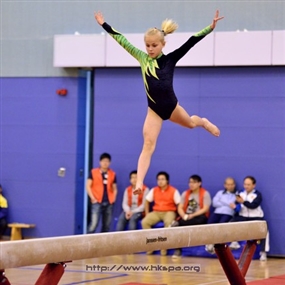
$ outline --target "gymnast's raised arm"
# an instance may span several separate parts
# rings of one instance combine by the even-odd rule
[[[140,62],[142,58],[146,56],[146,53],[145,53],[132,45],[124,36],[113,28],[108,24],[105,22],[103,14],[100,12],[96,12],[95,11],[94,16],[98,24],[102,26],[106,31],[111,36],[129,53]]]
[[[171,53],[170,52],[168,56],[171,56],[176,62],[182,58],[193,46],[203,39],[203,38],[214,30],[218,21],[224,18],[225,17],[219,17],[219,10],[217,10],[211,25],[208,26],[199,32],[190,37],[181,47],[175,50]]]

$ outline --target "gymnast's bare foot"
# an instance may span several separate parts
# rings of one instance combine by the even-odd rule
[[[201,119],[204,121],[204,129],[211,133],[213,135],[217,137],[220,135],[220,131],[218,127],[211,123],[208,119],[204,118]]]
[[[133,192],[134,195],[138,195],[142,193],[142,189],[140,188],[136,188]]]

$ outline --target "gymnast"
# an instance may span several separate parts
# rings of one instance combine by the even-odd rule
[[[141,194],[144,180],[150,164],[152,155],[155,149],[156,143],[164,120],[169,120],[182,126],[189,128],[202,127],[216,137],[220,135],[220,129],[212,123],[206,118],[201,118],[196,115],[190,116],[183,107],[179,105],[178,101],[173,88],[173,77],[175,65],[193,46],[214,30],[218,21],[225,17],[219,17],[219,12],[217,9],[212,24],[190,37],[181,47],[166,55],[163,54],[162,50],[165,45],[165,36],[174,32],[178,27],[177,23],[171,20],[167,19],[162,22],[161,29],[155,28],[151,28],[145,32],[144,39],[147,53],[140,50],[135,47],[119,32],[105,22],[102,12],[95,12],[94,16],[98,24],[102,26],[123,48],[139,61],[141,68],[148,104],[148,109],[143,128],[143,136],[144,140],[143,147],[138,162],[137,183],[133,194]]]

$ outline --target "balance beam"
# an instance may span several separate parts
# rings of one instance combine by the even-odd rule
[[[14,268],[18,267],[77,260],[108,256],[129,254],[139,252],[204,245],[209,244],[221,244],[234,241],[262,239],[266,237],[267,231],[266,221],[253,221],[249,222],[229,223],[191,226],[156,229],[116,232],[82,235],[68,236],[12,241],[0,243],[0,269]]]
[[[265,238],[267,233],[267,226],[265,221],[249,221],[251,222],[227,223],[167,228],[119,232],[114,232],[95,234],[43,238],[27,240],[11,241],[0,243],[0,269],[14,268],[16,267],[65,262],[69,261],[116,255],[121,255],[140,252],[175,248],[188,247],[209,244],[223,244],[234,241],[247,240],[257,240]]]

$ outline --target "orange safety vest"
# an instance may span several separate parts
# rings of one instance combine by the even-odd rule
[[[100,203],[102,202],[104,189],[102,174],[99,167],[95,169],[92,169],[91,174],[92,172],[92,185],[91,187],[92,193],[96,200]],[[115,198],[113,189],[113,185],[115,177],[115,173],[112,169],[108,169],[107,174],[108,175],[107,182],[107,192],[109,203],[112,204],[115,202]]]
[[[132,206],[132,202],[133,188],[131,184],[127,189],[128,197],[128,204],[130,208]],[[142,190],[143,192],[141,194],[137,195],[138,201],[138,206],[140,206],[142,204],[143,200],[144,191],[145,191],[147,187],[144,184]]]
[[[162,191],[160,187],[158,187],[158,186],[153,189],[154,204],[153,209],[155,211],[164,211],[162,212],[171,211],[175,211],[177,210],[177,206],[174,201],[174,194],[176,190],[175,188],[169,185],[168,186],[166,189],[167,190]]]
[[[203,208],[203,204],[204,196],[206,192],[206,190],[205,189],[201,187],[199,190],[199,205],[201,210]],[[184,211],[186,214],[187,206],[188,208],[188,203],[190,195],[193,191],[189,189],[187,190],[186,191],[186,192],[184,204]],[[209,217],[210,213],[210,211],[209,211],[204,214],[208,217]]]

